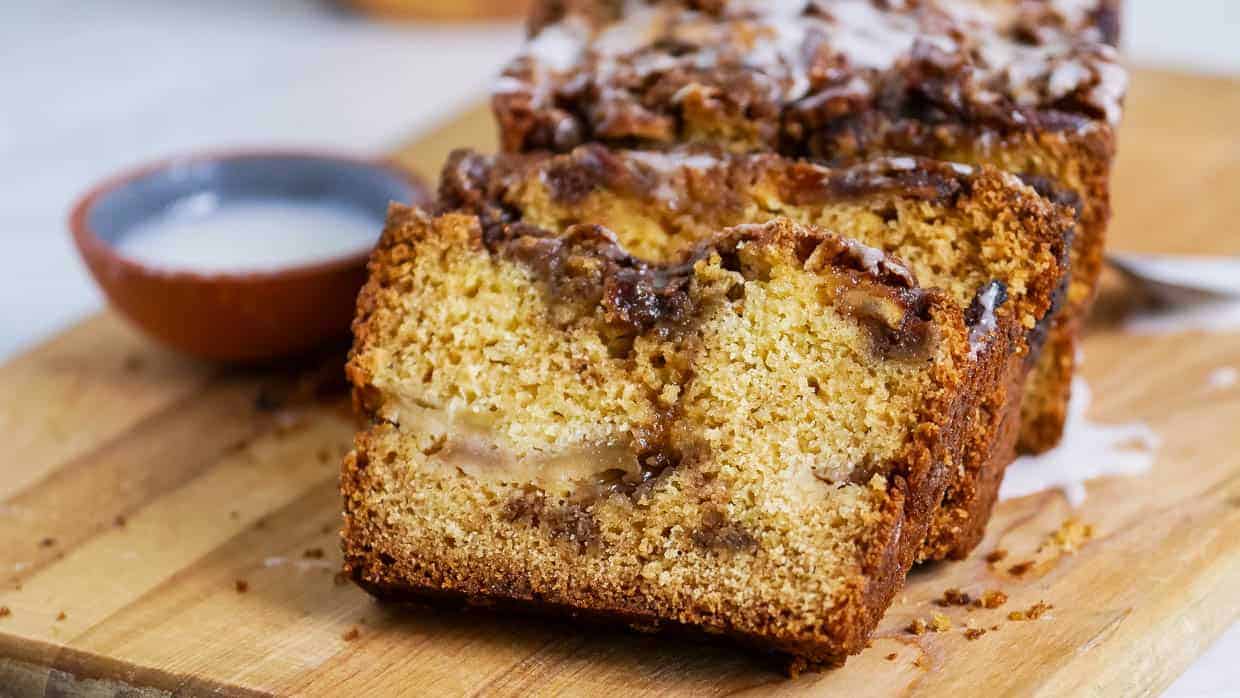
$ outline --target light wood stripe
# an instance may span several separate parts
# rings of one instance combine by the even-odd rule
[[[0,480],[0,501],[25,488],[55,469],[125,432],[148,415],[200,391],[216,370],[175,356],[154,347],[110,313],[90,319],[0,367],[0,433],[6,434],[4,475]]]
[[[243,448],[230,450],[219,460],[219,449],[201,449],[202,433],[217,434],[197,419],[198,431],[189,430],[177,446],[189,465],[177,471],[177,460],[140,460],[151,474],[168,469],[186,476],[176,487],[149,492],[153,498],[135,511],[122,529],[111,525],[91,529],[60,559],[55,559],[22,581],[22,588],[0,591],[0,602],[13,610],[0,629],[49,642],[67,642],[130,603],[315,484],[334,479],[340,452],[351,439],[352,425],[330,409],[307,410],[303,426],[286,434],[267,433]],[[88,493],[76,493],[67,503],[88,513],[93,503],[85,498]],[[100,502],[108,502],[126,489],[102,487]],[[54,619],[61,610],[68,615],[62,622]],[[140,443],[161,443],[155,439],[140,439]]]
[[[14,570],[17,581],[36,573],[43,565],[72,550],[78,544],[113,527],[117,516],[127,516],[144,504],[212,467],[226,452],[239,450],[251,439],[272,428],[273,416],[254,410],[255,387],[250,381],[234,379],[217,382],[131,426],[125,433],[54,471],[45,479],[5,501],[6,516],[0,520],[0,565]]]

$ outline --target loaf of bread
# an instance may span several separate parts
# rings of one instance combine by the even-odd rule
[[[439,213],[393,207],[361,297],[348,373],[357,405],[368,421],[343,469],[345,568],[357,582],[380,597],[512,604],[616,620],[644,629],[685,627],[727,636],[787,656],[796,665],[836,663],[862,647],[943,514],[950,487],[985,488],[980,478],[1010,460],[1026,362],[1061,280],[1070,215],[999,171],[891,157],[839,170],[762,155],[699,151],[653,154],[586,147],[564,155],[455,155],[444,172]]]
[[[1109,211],[1109,173],[1127,80],[1113,47],[1119,32],[1119,0],[797,0],[766,3],[747,0],[661,0],[629,2],[606,0],[542,0],[535,8],[528,47],[505,71],[492,97],[501,141],[508,151],[569,150],[585,142],[662,150],[683,143],[714,143],[735,151],[764,150],[840,164],[882,155],[905,154],[998,167],[1017,174],[1049,197],[1079,208],[1070,282],[1025,394],[1021,449],[1037,453],[1056,444],[1062,432],[1075,357],[1076,336],[1095,291]]]

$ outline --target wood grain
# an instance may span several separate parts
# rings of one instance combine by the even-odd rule
[[[0,367],[0,426],[9,441],[0,463],[0,606],[0,685],[19,693],[114,693],[123,686],[195,694],[400,695],[720,694],[760,690],[776,694],[909,695],[1143,695],[1164,689],[1240,612],[1240,434],[1240,388],[1211,389],[1207,376],[1220,366],[1240,366],[1240,335],[1133,338],[1099,322],[1089,328],[1084,372],[1097,397],[1091,416],[1102,421],[1146,420],[1165,441],[1150,475],[1092,482],[1085,507],[1073,513],[1059,494],[1045,493],[1000,505],[979,552],[967,561],[918,569],[882,624],[871,647],[840,670],[787,679],[742,651],[542,620],[384,607],[334,577],[338,567],[336,467],[354,429],[340,402],[295,401],[273,410],[261,396],[297,381],[294,375],[227,371],[170,356],[104,313]],[[1143,72],[1135,74],[1115,182],[1114,248],[1240,254],[1240,203],[1234,182],[1240,181],[1240,84],[1223,80]],[[452,146],[495,143],[486,111],[480,107],[400,150],[399,160],[431,175]],[[951,586],[973,593],[1001,589],[1010,599],[999,609],[940,608],[932,602]],[[1072,554],[1043,544],[1071,516],[1094,527],[1094,536]],[[911,621],[939,612],[951,619],[951,630],[914,635],[906,631]],[[1008,621],[1008,613],[1042,602],[1054,607],[1036,621]],[[988,631],[973,641],[965,638],[965,623]],[[985,555],[1007,549],[1007,559],[988,565]],[[1008,571],[1023,561],[1031,563],[1021,576]]]

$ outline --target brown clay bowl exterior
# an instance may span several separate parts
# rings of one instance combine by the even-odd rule
[[[216,162],[244,168],[247,162],[285,162],[291,169],[312,161],[320,167],[368,168],[379,176],[403,183],[403,203],[425,205],[430,199],[427,189],[411,173],[384,163],[332,155],[287,151],[248,151],[177,158],[112,177],[83,195],[72,209],[69,222],[76,247],[111,304],[140,329],[169,347],[199,358],[230,363],[260,363],[309,350],[347,334],[355,308],[356,296],[365,280],[368,252],[319,263],[253,272],[203,273],[153,268],[119,255],[108,237],[100,234],[95,216],[98,207],[111,196],[175,168],[211,167]]]

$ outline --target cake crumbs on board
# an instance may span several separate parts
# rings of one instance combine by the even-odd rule
[[[1094,537],[1094,528],[1091,524],[1083,523],[1075,518],[1067,518],[1057,530],[1048,535],[1037,551],[1040,553],[1046,550],[1053,550],[1065,553],[1075,553],[1088,541]]]
[[[1006,593],[1000,590],[991,590],[984,593],[972,602],[972,607],[977,608],[994,609],[1006,603],[1008,599]]]
[[[1043,616],[1047,611],[1053,609],[1053,605],[1040,601],[1023,611],[1013,611],[1008,614],[1008,619],[1012,621],[1017,621],[1036,620]]]
[[[1035,564],[1035,562],[1031,560],[1027,560],[1011,566],[1007,569],[1009,573],[1015,576],[1022,576],[1031,570]]]
[[[929,620],[921,618],[914,618],[906,628],[906,632],[915,635],[921,635],[929,631],[940,633],[948,631],[952,628],[952,621],[945,615],[935,611],[931,616]]]
[[[942,607],[959,606],[969,606],[974,600],[968,593],[956,588],[947,588],[944,592],[942,597],[935,600],[935,604]]]

